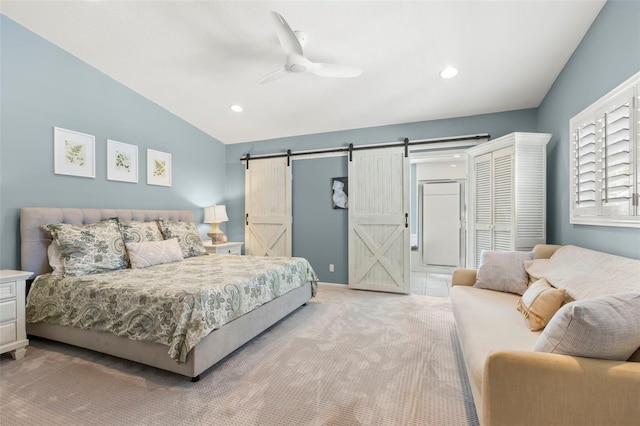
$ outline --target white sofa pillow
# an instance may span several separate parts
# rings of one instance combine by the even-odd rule
[[[534,346],[534,351],[553,353],[592,358],[607,359],[625,361],[640,347],[640,293],[630,293],[615,295],[603,296],[575,301],[565,305],[551,319]]]
[[[528,275],[524,267],[524,261],[530,260],[534,257],[532,252],[508,252],[490,251],[484,250],[481,254],[481,261],[477,272],[476,281],[473,287],[513,293],[521,295],[527,290],[528,280]]]
[[[169,263],[183,260],[181,248],[177,239],[173,238],[168,240],[140,242],[138,243],[126,243],[126,247],[128,252],[131,266],[132,269],[138,268],[142,268],[160,264]]]

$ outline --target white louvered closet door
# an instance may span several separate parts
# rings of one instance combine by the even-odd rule
[[[245,174],[245,251],[248,255],[276,257],[280,256],[291,257],[292,204],[291,199],[291,168],[287,164],[287,158],[251,160]]]
[[[493,250],[502,251],[509,251],[514,250],[513,236],[514,228],[514,147],[509,147],[494,152],[492,161],[493,201],[493,241],[492,246]]]
[[[353,159],[349,163],[349,287],[355,289],[372,290],[408,294],[410,290],[410,251],[408,222],[409,202],[409,159],[404,156],[404,147],[357,151],[353,153]]]
[[[474,238],[474,253],[475,265],[479,265],[482,250],[492,250],[492,244],[492,167],[491,162],[493,154],[489,153],[474,158],[474,169],[473,180],[475,187],[475,195],[473,202],[475,215]]]
[[[472,267],[478,267],[483,250],[510,251],[529,251],[537,244],[545,243],[546,239],[546,145],[550,139],[551,134],[513,133],[469,149],[467,152],[472,160],[473,167],[470,171],[472,186],[470,193],[471,200],[470,223],[472,228],[469,233],[471,241],[468,257]]]
[[[546,241],[546,162],[545,147],[523,144],[517,146],[518,154],[513,156],[515,162],[514,179],[515,190],[513,194],[517,194],[517,203],[514,196],[513,204],[515,209],[514,227],[515,231],[515,251],[530,251],[536,245]],[[515,170],[519,172],[515,179]]]

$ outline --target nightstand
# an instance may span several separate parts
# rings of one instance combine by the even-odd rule
[[[208,253],[215,254],[224,254],[241,255],[241,253],[243,242],[229,242],[217,244],[213,244],[209,241],[204,242],[204,246]]]
[[[26,347],[29,343],[26,337],[25,314],[25,280],[31,276],[31,272],[8,270],[0,270],[0,353],[11,352],[12,359],[22,359],[26,352]]]

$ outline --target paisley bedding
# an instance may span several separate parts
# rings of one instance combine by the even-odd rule
[[[314,297],[317,287],[317,276],[306,259],[220,255],[206,255],[189,258],[179,262],[163,264],[141,269],[123,269],[99,274],[65,278],[48,274],[41,275],[33,283],[28,300],[26,318],[29,323],[43,322],[107,332],[132,339],[167,344],[169,356],[179,362],[184,362],[189,351],[211,331],[270,301],[310,281]]]

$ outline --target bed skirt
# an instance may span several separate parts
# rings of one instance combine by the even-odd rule
[[[185,362],[181,364],[167,356],[167,346],[159,343],[137,341],[107,333],[53,324],[39,323],[27,323],[27,334],[61,342],[115,356],[190,377],[194,379],[209,368],[240,347],[307,302],[311,297],[311,284],[307,283],[303,286],[295,289],[259,307],[213,331],[199,342],[188,354]]]

